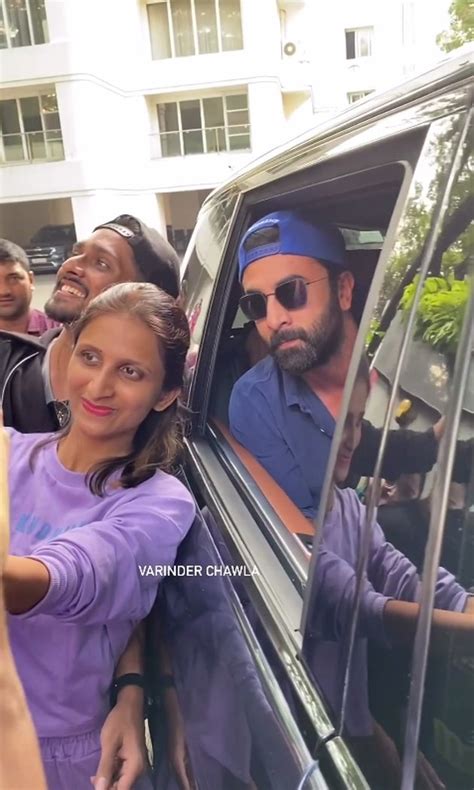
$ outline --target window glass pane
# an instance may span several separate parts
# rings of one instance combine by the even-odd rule
[[[10,36],[11,46],[15,47],[31,45],[32,43],[29,28],[28,18],[26,6],[26,0],[5,0],[5,4],[7,12],[9,36]]]
[[[242,49],[243,45],[241,17],[240,0],[219,0],[220,17],[221,37],[222,50],[226,51]]]
[[[206,150],[209,152],[215,152],[225,150],[226,146],[225,137],[224,113],[223,100],[220,96],[203,100],[204,118],[206,130]]]
[[[173,156],[178,156],[182,155],[180,136],[179,132],[162,132],[160,135],[162,156],[166,157]]]
[[[177,103],[165,103],[157,105],[157,112],[160,131],[161,149],[162,156],[173,156],[182,155],[179,130],[178,113],[178,107]]]
[[[426,547],[428,498],[436,482],[438,447],[452,379],[452,363],[447,341],[453,328],[453,315],[447,308],[450,291],[432,277],[426,283],[426,296],[417,311],[417,328],[404,360],[393,412],[390,402],[409,315],[414,308],[413,297],[433,210],[442,195],[448,168],[457,143],[458,119],[444,119],[432,127],[424,147],[373,314],[380,322],[372,326],[371,372],[366,359],[360,361],[331,470],[329,493],[317,520],[323,525],[312,578],[304,653],[309,668],[313,673],[371,787],[400,787],[410,678],[413,658],[413,640]],[[455,579],[440,568],[435,599],[436,609],[459,611],[467,598]],[[373,478],[384,424],[390,407],[389,431],[379,478]],[[431,771],[438,769],[426,755],[419,760],[417,787],[423,787]],[[438,288],[445,291],[440,300]]]
[[[473,786],[474,772],[473,734],[474,730],[474,709],[472,702],[474,692],[473,631],[463,635],[452,624],[440,632],[433,628],[430,640],[420,734],[419,749],[445,786],[451,790],[466,790]],[[472,255],[472,212],[470,193],[474,159],[467,146],[464,156],[464,165],[452,191],[448,213],[430,268],[431,276],[425,287],[423,301],[418,308],[416,333],[419,359],[421,349],[437,358],[438,363],[446,367],[448,381],[452,376],[456,354],[460,355],[459,345],[463,316],[467,316],[468,305],[474,298],[474,269]],[[438,497],[444,481],[436,472],[429,476],[423,492],[424,518],[423,526],[406,546],[414,553],[414,561],[424,562],[429,530],[443,535],[438,565],[454,576],[458,585],[472,593],[474,589],[474,344],[471,349],[463,358],[468,368],[458,432],[450,438],[454,449],[454,464],[449,478],[448,503],[444,514]],[[397,541],[407,538],[394,526],[392,518],[390,539]],[[453,399],[453,387],[446,394],[446,404]],[[453,127],[446,133],[446,138],[456,133]],[[440,155],[434,162],[439,171],[441,159]],[[434,626],[440,614],[435,611],[433,616]],[[463,609],[465,605],[461,598],[458,609]],[[473,599],[467,605],[472,610]]]
[[[152,54],[152,59],[161,59],[170,58],[172,54],[171,49],[168,14],[166,1],[147,5],[148,21]]]
[[[46,130],[45,138],[47,142],[46,151],[47,149],[47,158],[56,160],[60,159],[64,159],[64,151],[60,121],[56,93],[42,95],[40,98],[43,125]]]
[[[202,125],[201,118],[201,109],[199,100],[191,100],[179,102],[180,108],[182,128],[184,129],[191,130],[201,129]]]
[[[193,25],[190,0],[171,0],[171,8],[174,37],[174,43],[176,56],[186,56],[195,54],[193,34]]]
[[[6,31],[6,26],[4,17],[3,12],[3,7],[0,2],[0,49],[6,48],[8,47],[8,43]]]
[[[247,132],[238,134],[239,130],[245,131],[245,127],[236,127],[236,130],[229,130],[229,150],[250,150],[250,136]]]
[[[160,128],[163,131],[175,131],[179,129],[177,103],[164,103],[157,106],[158,119]]]
[[[345,31],[346,47],[346,59],[353,59],[356,57],[355,48],[355,31]]]
[[[15,100],[0,101],[0,130],[2,137],[4,161],[20,161],[24,159],[23,143],[21,134],[16,134],[20,129],[20,125],[17,104]]]
[[[197,29],[199,54],[203,54],[217,52],[219,48],[218,45],[217,26],[214,0],[195,0],[195,10]]]
[[[57,102],[57,98],[55,93],[43,94],[41,97],[41,108],[43,119],[43,124],[46,129],[51,130],[60,130],[60,120]]]
[[[226,145],[225,128],[222,126],[218,127],[206,128],[206,148],[207,152],[217,152],[226,150]]]
[[[44,136],[41,120],[39,97],[29,97],[20,100],[20,104],[25,134],[25,139],[29,158],[34,159],[46,159],[46,152]]]
[[[226,97],[227,122],[229,137],[229,150],[250,149],[249,121],[249,116],[247,106],[248,101],[246,95],[240,95]]]
[[[187,131],[183,130],[183,138],[184,154],[196,154],[204,152],[204,146],[203,135],[202,130],[197,131],[191,130]]]
[[[39,99],[38,97],[30,97],[26,98],[20,99],[20,104],[23,121],[23,124],[25,132],[33,132],[42,130]]]
[[[214,98],[204,99],[203,102],[205,125],[207,127],[213,127],[224,126],[224,122],[223,99],[220,97],[212,97]]]
[[[34,41],[35,44],[41,44],[47,42],[49,39],[47,20],[45,5],[45,0],[29,0],[30,4],[30,10]]]
[[[248,98],[247,94],[241,94],[239,95],[231,95],[226,97],[226,102],[227,110],[248,109]]]
[[[185,154],[191,154],[202,153],[204,150],[204,144],[202,130],[201,112],[199,100],[182,101],[180,104],[181,121],[183,132],[183,145]]]
[[[240,124],[248,124],[248,110],[243,110],[241,111],[227,111],[227,119],[229,126],[234,126]]]
[[[371,31],[368,29],[360,29],[357,33],[357,51],[358,56],[363,57],[369,56],[371,53]]]

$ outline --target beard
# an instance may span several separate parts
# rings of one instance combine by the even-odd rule
[[[72,323],[80,317],[82,311],[79,310],[71,305],[69,306],[54,303],[54,293],[45,304],[44,309],[45,314],[50,318],[61,323],[66,324]]]
[[[70,324],[79,319],[87,304],[87,300],[76,299],[74,303],[67,303],[66,301],[56,300],[56,294],[58,290],[58,286],[56,286],[53,292],[45,304],[44,309],[45,314],[50,318],[63,324]]]
[[[343,313],[339,304],[337,294],[331,288],[331,295],[325,313],[317,319],[309,330],[297,329],[280,330],[273,335],[270,344],[270,352],[281,369],[295,375],[301,375],[314,368],[324,366],[339,349],[342,343],[344,334]],[[283,342],[292,340],[303,340],[301,347],[285,349],[280,347]]]

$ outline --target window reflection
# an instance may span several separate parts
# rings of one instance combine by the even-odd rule
[[[413,639],[417,621],[420,589],[432,504],[431,493],[435,484],[438,443],[443,434],[451,380],[463,317],[470,291],[464,278],[469,250],[469,214],[466,204],[468,181],[464,168],[455,185],[434,250],[419,306],[414,306],[414,294],[433,213],[440,202],[459,138],[458,119],[448,118],[436,125],[426,144],[373,314],[368,343],[371,362],[370,393],[366,406],[362,405],[360,366],[350,397],[344,425],[337,434],[338,450],[333,448],[329,472],[332,482],[320,512],[321,527],[307,606],[304,656],[308,667],[328,701],[336,721],[349,740],[371,786],[400,787]],[[447,524],[452,524],[446,534],[435,594],[436,622],[437,635],[467,627],[469,576],[469,539],[459,542],[462,506],[466,504],[466,483],[453,478]],[[403,362],[381,468],[382,481],[372,479],[395,380],[408,318],[416,308],[414,336]],[[365,478],[348,473],[361,470],[360,456],[366,442],[363,426],[369,424],[373,470],[365,469]],[[418,757],[418,780],[423,784],[432,773],[438,783],[430,754]],[[364,502],[376,504],[373,516],[364,510]],[[466,451],[459,442],[456,464]],[[354,486],[340,491],[341,484]]]

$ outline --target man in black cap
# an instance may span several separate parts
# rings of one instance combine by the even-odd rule
[[[45,306],[45,312],[51,318],[62,323],[64,328],[50,330],[38,339],[0,331],[0,378],[1,400],[5,424],[23,432],[39,432],[55,430],[66,423],[68,416],[66,382],[66,371],[72,352],[72,343],[69,327],[80,315],[89,301],[113,284],[130,281],[144,281],[153,283],[175,297],[179,295],[179,259],[172,247],[159,233],[131,215],[120,215],[113,220],[97,226],[89,238],[74,245],[71,257],[60,267],[53,292]]]
[[[55,287],[45,306],[46,315],[63,324],[63,328],[49,330],[39,338],[0,330],[0,390],[4,424],[25,433],[54,431],[66,423],[68,418],[66,374],[73,347],[70,326],[94,297],[111,286],[120,282],[141,281],[151,282],[176,298],[179,294],[179,259],[172,246],[158,233],[131,215],[120,215],[111,221],[97,226],[89,238],[74,245],[71,257],[63,264],[58,272]],[[101,735],[102,753],[94,785],[104,790],[112,786],[113,777],[118,770],[121,778],[120,786],[127,790],[133,786],[146,765],[143,731],[143,692],[141,635],[136,632],[118,663],[115,688],[116,706],[105,722]]]

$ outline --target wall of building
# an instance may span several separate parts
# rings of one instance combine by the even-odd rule
[[[241,0],[244,50],[153,61],[145,0],[46,0],[50,42],[43,45],[0,50],[0,99],[36,95],[52,88],[56,90],[64,143],[65,161],[17,164],[0,167],[0,204],[18,204],[16,228],[29,210],[20,205],[36,206],[34,222],[42,223],[49,201],[70,201],[78,235],[86,234],[98,222],[123,212],[135,214],[164,232],[170,220],[188,228],[199,203],[198,192],[212,189],[254,157],[281,143],[312,121],[317,122],[347,105],[347,93],[379,89],[398,81],[436,55],[435,36],[443,22],[428,0],[356,0],[341,0],[323,7],[313,0]],[[166,158],[160,155],[156,105],[158,101],[208,96],[221,96],[244,91],[248,93],[251,151],[233,151]],[[373,27],[372,57],[346,60],[345,28]],[[295,55],[287,56],[282,50],[287,42],[295,43]],[[6,207],[8,221],[11,227],[13,209]]]

